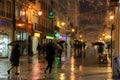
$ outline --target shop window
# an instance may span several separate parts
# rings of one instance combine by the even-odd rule
[[[23,34],[23,40],[26,40],[27,38],[25,31]]]
[[[27,39],[26,32],[17,32],[16,35],[16,40],[26,40]]]
[[[0,35],[0,56],[5,56],[3,57],[8,56],[8,46],[7,45],[9,41],[8,40],[8,35]]]

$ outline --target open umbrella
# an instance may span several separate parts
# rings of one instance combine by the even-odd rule
[[[66,42],[64,40],[60,40],[58,43],[62,44]]]
[[[30,44],[28,42],[21,40],[15,40],[17,41],[13,41],[8,44],[8,46],[14,46],[15,44],[19,44],[20,46],[25,45],[23,46]]]
[[[104,43],[100,42],[96,42],[92,44],[95,45],[104,46]]]

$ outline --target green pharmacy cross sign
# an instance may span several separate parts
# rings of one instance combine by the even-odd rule
[[[49,14],[48,18],[49,17],[51,19],[55,18],[54,17],[54,15],[53,11],[50,11]]]

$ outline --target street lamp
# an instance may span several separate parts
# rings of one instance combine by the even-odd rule
[[[62,22],[61,25],[64,26],[65,24],[66,23]]]
[[[75,32],[75,29],[72,29],[72,32]]]
[[[114,18],[114,16],[112,14],[110,17],[110,20],[113,20]]]
[[[26,13],[24,9],[22,12],[22,16],[23,14],[25,16]]]
[[[112,33],[114,28],[114,24],[112,23],[111,28],[111,67],[112,65],[112,57],[113,53],[112,55],[112,49],[113,48],[112,44],[113,46],[112,41]],[[112,21],[113,23],[114,17],[112,14],[110,17],[111,23]]]
[[[38,15],[41,16],[42,15],[42,11],[38,11]]]

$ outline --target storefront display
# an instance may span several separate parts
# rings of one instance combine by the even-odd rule
[[[5,34],[2,35],[1,33],[0,38],[0,56],[3,57],[7,57],[8,53],[8,46],[7,48],[8,40],[8,35],[3,35]]]

